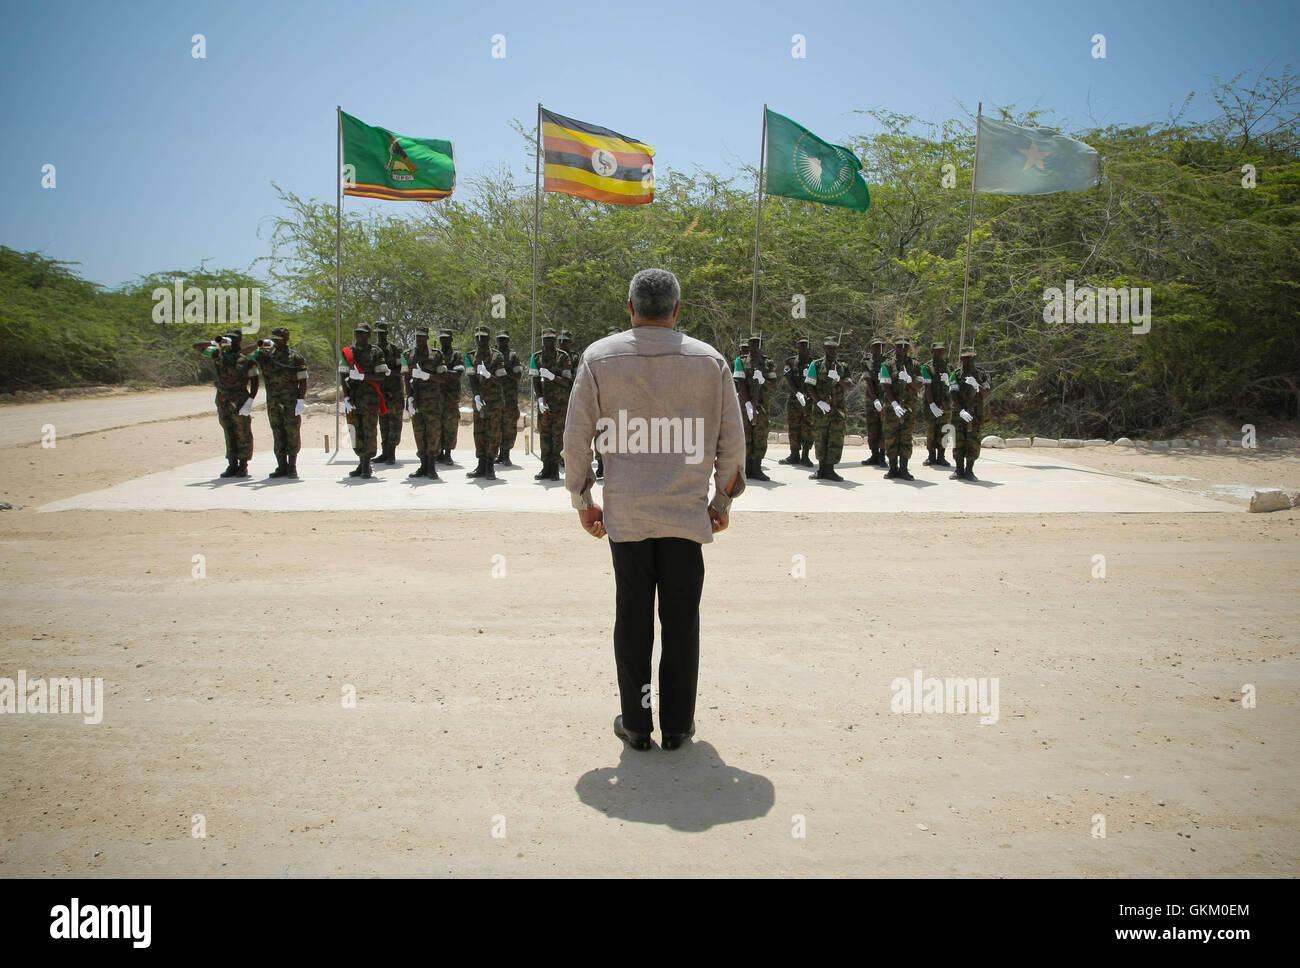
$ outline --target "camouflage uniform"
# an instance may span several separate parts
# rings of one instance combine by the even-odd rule
[[[360,459],[360,464],[352,476],[370,477],[370,462],[377,452],[378,423],[381,406],[381,381],[387,374],[387,365],[383,351],[377,346],[367,343],[362,347],[354,342],[339,358],[339,372],[347,387],[348,398],[355,410],[348,414],[348,422],[354,431],[353,451]],[[360,324],[355,332],[369,334],[370,330],[368,324]],[[350,352],[352,363],[346,358]]]
[[[805,387],[812,403],[812,422],[818,469],[811,477],[835,481],[844,480],[833,469],[841,457],[846,426],[845,396],[852,383],[848,366],[840,359],[830,360],[828,354],[810,363],[805,375]],[[838,339],[828,336],[824,343],[825,349],[838,348]],[[829,412],[823,412],[820,402],[829,404]]]
[[[202,354],[213,361],[215,367],[216,407],[225,440],[225,455],[229,465],[225,476],[234,476],[234,468],[250,460],[253,450],[252,415],[240,416],[239,411],[252,395],[248,384],[258,378],[258,370],[253,360],[232,348],[226,350],[210,345]],[[243,471],[239,476],[246,476],[246,465]]]
[[[924,396],[921,401],[926,430],[927,459],[923,464],[939,466],[951,466],[944,456],[943,426],[952,418],[949,409],[949,371],[940,356],[940,363],[932,359],[921,366],[921,380]],[[945,344],[938,342],[932,344],[932,352],[946,349]],[[931,403],[941,411],[936,417],[931,407]]]
[[[300,352],[287,346],[288,330],[278,326],[272,334],[287,341],[270,349],[260,346],[249,356],[257,365],[265,385],[267,413],[273,436],[273,449],[279,466],[272,476],[284,476],[288,468],[296,466],[296,457],[301,447],[300,435],[301,417],[295,414],[299,399],[299,383],[308,379],[306,360]],[[290,476],[297,477],[296,468]]]
[[[786,358],[784,376],[790,391],[786,406],[786,415],[788,442],[791,452],[789,457],[782,459],[781,464],[812,466],[807,454],[813,443],[811,412],[812,404],[804,390],[803,379],[812,360],[808,347],[809,341],[806,336],[798,340],[798,351],[796,355]],[[800,405],[796,394],[803,394],[805,402]]]
[[[500,449],[504,378],[506,374],[506,360],[500,352],[486,344],[487,329],[480,326],[475,335],[478,345],[473,353],[466,353],[464,359],[465,370],[468,375],[471,394],[474,398],[473,429],[476,456],[480,465],[468,475],[494,480],[493,461]]]
[[[402,354],[401,373],[409,388],[408,410],[412,409],[411,422],[420,468],[410,476],[437,476],[434,462],[441,451],[443,394],[439,379],[449,373],[442,352],[427,345],[421,350],[417,337],[427,335],[427,329],[421,328],[416,331],[418,345]]]
[[[378,346],[383,353],[389,373],[380,383],[387,405],[388,412],[379,418],[381,449],[380,462],[395,463],[395,452],[401,441],[405,405],[403,379],[401,371],[401,362],[405,349],[387,340],[387,325],[380,323],[377,328],[379,339]]]
[[[882,362],[877,377],[883,405],[882,411],[885,449],[891,466],[885,476],[912,479],[907,467],[912,451],[916,402],[920,385],[920,368],[915,359],[906,353],[908,343],[900,339],[895,342],[896,349],[902,346],[903,352],[901,358],[898,353]],[[904,414],[900,418],[891,407],[895,401],[904,408]]]
[[[506,375],[502,380],[503,405],[502,409],[500,453],[494,458],[498,463],[510,465],[509,453],[516,443],[520,413],[519,406],[519,386],[523,376],[523,367],[520,358],[509,346],[509,334],[504,330],[497,333],[498,348],[505,360]]]
[[[981,451],[981,430],[984,413],[984,398],[991,388],[986,374],[974,367],[974,348],[964,348],[961,353],[962,367],[949,373],[949,383],[952,388],[953,425],[955,430],[954,445],[954,458],[957,463],[957,469],[950,477],[957,479],[976,480],[973,474],[973,465]],[[963,409],[974,418],[968,423],[959,416]],[[978,389],[966,382],[968,378],[978,383]],[[970,364],[969,370],[964,366],[969,358]]]
[[[761,462],[767,451],[768,441],[770,390],[776,380],[775,363],[751,342],[748,357],[736,357],[733,367],[733,378],[738,394],[745,432],[746,452],[746,476],[760,480],[771,480],[762,470]],[[749,412],[751,406],[753,412],[751,418]]]
[[[871,341],[871,353],[863,358],[862,365],[866,368],[863,376],[864,394],[866,401],[866,413],[867,443],[870,449],[870,456],[860,462],[868,466],[886,466],[884,450],[883,413],[884,405],[878,378],[881,365],[884,361],[885,341],[877,337]]]
[[[461,378],[465,370],[463,355],[455,352],[451,349],[452,333],[445,329],[440,331],[441,351],[448,367],[448,372],[441,384],[442,398],[442,426],[441,430],[442,462],[446,464],[452,463],[451,451],[456,447],[460,417]]]
[[[558,480],[559,459],[563,449],[563,441],[568,401],[574,371],[571,356],[554,346],[555,332],[546,328],[543,332],[543,349],[531,356],[529,370],[537,400],[546,402],[546,410],[539,415],[539,443],[543,465],[542,471],[534,478],[540,480]],[[542,374],[545,369],[550,376]]]

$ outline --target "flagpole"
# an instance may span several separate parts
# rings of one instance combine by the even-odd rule
[[[341,106],[336,106],[336,151],[337,157],[335,173],[336,187],[336,325],[333,369],[337,370],[338,361],[341,357],[341,263],[342,255],[341,232],[341,211],[343,192]],[[340,393],[336,386],[335,397],[335,454],[340,451]]]
[[[542,106],[540,101],[537,106],[537,114],[535,152],[535,192],[534,209],[531,326],[530,345],[530,369],[536,352],[537,286],[539,255],[540,219],[540,175],[542,163],[541,138],[541,128]],[[531,376],[529,382],[531,402],[530,409],[531,439],[529,453],[534,453],[534,446],[540,451],[536,392]]]
[[[763,197],[763,182],[764,178],[768,105],[764,104],[763,119],[763,133],[760,154],[760,164],[757,175],[756,237],[755,244],[754,267],[751,300],[750,335],[752,336],[755,330],[756,306],[758,286],[760,236],[761,230],[761,209]]]
[[[975,157],[973,168],[970,207],[968,218],[968,232],[961,323],[958,345],[958,354],[965,347],[964,333],[966,321],[973,224],[978,164],[978,155],[980,120],[982,116],[982,100],[977,107],[977,115]]]

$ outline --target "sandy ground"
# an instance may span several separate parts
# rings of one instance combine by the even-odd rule
[[[678,752],[629,752],[610,730],[618,706],[612,655],[613,583],[608,550],[565,515],[494,513],[35,512],[35,506],[218,454],[219,427],[208,415],[3,449],[0,497],[24,508],[0,513],[0,676],[103,676],[106,710],[98,726],[73,715],[0,714],[0,876],[653,875],[1295,876],[1300,849],[1297,634],[1300,514],[745,514],[741,497],[730,529],[707,548],[698,738]],[[1073,450],[1067,460],[1116,472],[1300,488],[1300,465],[1284,456],[1155,455]],[[892,714],[891,682],[922,675],[998,678],[998,722],[981,726],[978,714]],[[334,418],[313,415],[303,438],[315,448]],[[1254,687],[1258,706],[1243,709],[1243,686]],[[794,555],[806,560],[806,578],[791,577]],[[1094,578],[1094,555],[1105,556],[1106,578]],[[191,836],[201,814],[207,837]]]

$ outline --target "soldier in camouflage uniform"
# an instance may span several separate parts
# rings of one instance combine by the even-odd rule
[[[573,383],[581,357],[582,353],[573,347],[571,335],[567,329],[560,329],[557,335],[557,347],[569,357],[571,377],[561,377],[561,381],[565,385],[566,393],[566,408],[567,406],[567,394],[571,391]],[[565,463],[561,447],[558,469],[563,470]]]
[[[276,327],[272,332],[272,339],[262,341],[249,351],[250,357],[257,366],[265,383],[267,396],[267,416],[272,430],[277,467],[269,476],[297,479],[296,458],[300,450],[300,428],[302,415],[305,411],[305,398],[308,376],[305,357],[298,351],[289,347],[289,330],[285,327]]]
[[[824,341],[824,356],[810,363],[804,377],[804,389],[812,405],[812,427],[818,465],[818,470],[809,478],[840,482],[844,480],[834,469],[842,454],[846,425],[845,397],[853,382],[844,363],[837,359],[838,339],[829,335]]]
[[[389,373],[380,383],[387,405],[387,414],[381,416],[379,421],[381,445],[381,452],[375,463],[396,463],[396,450],[401,441],[404,410],[404,389],[401,371],[401,361],[405,351],[402,347],[388,341],[388,325],[382,322],[377,325],[378,348],[383,352]]]
[[[735,358],[733,376],[742,410],[746,444],[746,478],[770,482],[770,477],[763,472],[761,462],[767,451],[770,390],[776,381],[775,363],[761,352],[761,333],[749,337],[747,356]]]
[[[378,425],[381,412],[388,409],[381,382],[389,373],[383,350],[370,344],[370,326],[364,323],[357,326],[354,332],[354,343],[341,352],[339,363],[339,374],[346,396],[344,407],[354,431],[354,452],[359,458],[358,467],[349,472],[349,476],[368,478],[372,476],[371,462],[376,453]]]
[[[961,369],[952,371],[949,377],[949,384],[952,389],[952,404],[954,412],[954,458],[956,462],[956,469],[950,478],[972,481],[978,480],[973,473],[973,467],[982,447],[980,434],[984,412],[984,400],[991,388],[986,374],[974,367],[975,353],[973,348],[965,347],[960,352]]]
[[[813,466],[808,454],[812,441],[810,403],[804,391],[803,381],[808,367],[812,361],[809,337],[799,337],[796,355],[786,358],[783,375],[790,391],[786,406],[787,432],[790,456],[780,459],[779,464]]]
[[[416,346],[402,355],[401,373],[406,385],[407,411],[411,416],[412,430],[420,466],[407,477],[438,479],[435,462],[441,451],[442,417],[443,399],[442,380],[449,371],[440,349],[428,347],[428,327],[418,327],[416,331]]]
[[[923,466],[951,466],[944,455],[943,427],[951,417],[948,411],[950,394],[949,385],[949,369],[945,361],[946,345],[936,341],[932,346],[932,360],[921,366],[921,381],[924,395],[927,456]]]
[[[877,377],[883,406],[884,443],[890,467],[884,477],[914,480],[907,467],[913,445],[912,441],[920,367],[908,352],[910,344],[905,337],[900,336],[895,339],[895,356],[882,363]]]
[[[490,345],[490,333],[486,327],[480,326],[475,333],[476,351],[466,354],[464,362],[474,406],[473,432],[477,462],[476,470],[466,473],[468,477],[496,480],[493,463],[500,447],[504,379],[506,375],[505,360],[501,353]]]
[[[232,330],[215,340],[194,343],[194,348],[213,361],[215,367],[216,409],[225,440],[225,450],[228,467],[219,475],[223,477],[248,477],[247,465],[253,451],[251,412],[259,384],[256,363],[239,351],[243,335],[237,330]]]
[[[548,327],[542,332],[543,348],[532,356],[529,370],[539,410],[539,441],[543,466],[534,479],[559,481],[559,468],[571,381],[566,381],[561,374],[572,371],[572,359],[557,346],[557,333]]]
[[[442,329],[439,334],[441,352],[449,370],[440,383],[443,394],[441,440],[442,452],[437,458],[437,462],[449,465],[453,463],[452,452],[457,442],[460,413],[461,378],[465,371],[464,357],[452,349],[452,332],[447,329]]]
[[[501,423],[501,441],[498,454],[494,457],[494,462],[507,466],[514,466],[510,459],[510,452],[516,441],[520,414],[519,407],[519,387],[523,373],[523,367],[520,359],[510,346],[510,337],[508,331],[502,330],[497,333],[497,348],[505,360],[506,375],[502,380],[503,405]]]
[[[593,448],[596,465],[595,479],[601,480],[604,476],[603,456],[600,451],[598,446],[593,441]],[[622,331],[613,325],[607,329],[606,336],[617,335]],[[577,363],[573,362],[572,368],[576,379]]]
[[[870,353],[864,355],[860,363],[865,369],[862,375],[866,408],[867,443],[870,449],[870,457],[861,461],[862,465],[883,467],[887,466],[884,454],[883,435],[883,406],[878,378],[880,367],[885,357],[885,339],[875,336],[870,343]]]

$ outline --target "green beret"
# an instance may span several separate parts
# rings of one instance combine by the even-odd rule
[[[387,324],[382,322],[376,325],[376,333],[388,333],[388,328]]]
[[[872,339],[870,344],[872,347],[877,346],[885,346],[887,341],[882,337],[877,336]]]
[[[438,335],[440,339],[443,338],[449,339],[453,338],[452,332],[448,329],[444,328],[439,331]]]

